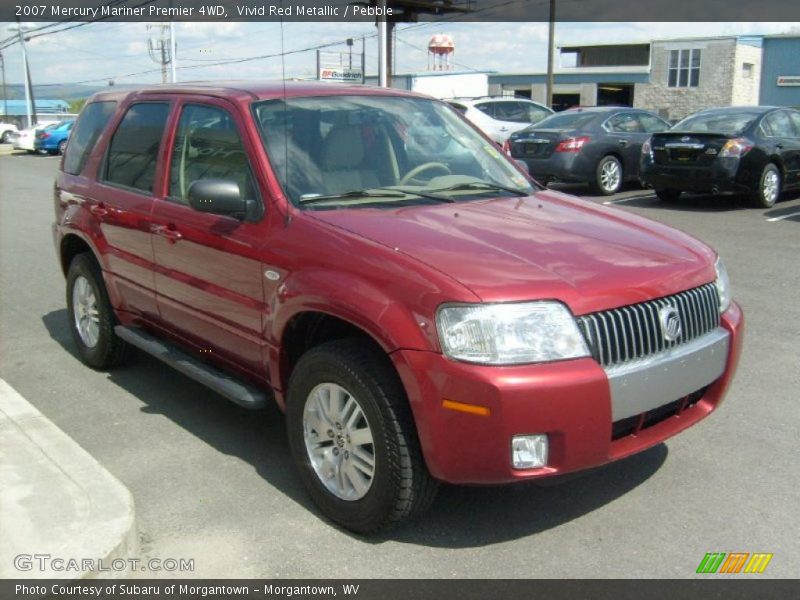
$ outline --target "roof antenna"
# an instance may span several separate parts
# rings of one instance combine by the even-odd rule
[[[280,18],[281,67],[283,94],[283,108],[284,114],[283,118],[284,144],[284,170],[285,192],[286,199],[291,203],[290,196],[289,163],[289,154],[288,150],[289,138],[288,134],[289,122],[289,118],[287,102],[286,79],[284,36],[284,24],[283,9],[284,1],[280,0],[281,9]],[[291,211],[287,210],[285,214],[284,221],[285,226],[289,225],[291,221]]]

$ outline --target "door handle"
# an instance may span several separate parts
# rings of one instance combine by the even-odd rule
[[[108,215],[108,211],[103,203],[98,203],[100,204],[95,204],[90,207],[90,212],[97,217],[101,219]]]
[[[782,150],[784,148],[784,144],[782,143],[778,143],[777,145],[776,143],[776,148],[780,150]]]
[[[628,141],[623,139],[619,141],[620,146],[625,147],[630,143]]]
[[[151,227],[152,233],[159,235],[166,238],[170,244],[174,244],[183,237],[181,233],[175,229],[174,225],[155,225]]]

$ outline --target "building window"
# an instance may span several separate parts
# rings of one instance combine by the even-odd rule
[[[746,79],[753,79],[754,64],[746,62],[742,64],[742,77]]]
[[[698,87],[699,83],[699,78],[701,58],[701,49],[670,50],[670,59],[668,77],[668,87]]]

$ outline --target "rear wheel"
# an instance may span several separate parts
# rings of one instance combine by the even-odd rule
[[[433,501],[438,485],[429,474],[423,460],[413,420],[403,387],[387,358],[363,340],[348,339],[329,342],[312,349],[300,358],[290,378],[287,402],[287,429],[292,454],[308,492],[325,515],[346,528],[359,533],[372,533],[393,525],[423,510]]]
[[[672,189],[663,189],[654,191],[658,199],[665,202],[674,202],[678,200],[681,195],[681,191]]]
[[[130,356],[131,347],[116,335],[114,331],[116,320],[103,280],[100,268],[92,255],[87,253],[76,256],[71,262],[67,277],[67,306],[71,333],[83,361],[92,368],[103,369],[119,365]]]
[[[612,195],[616,193],[621,189],[623,181],[623,170],[620,161],[614,156],[609,155],[602,158],[597,165],[595,175],[595,181],[591,183],[594,191],[604,195]]]
[[[759,188],[753,198],[754,203],[757,207],[764,208],[771,208],[777,201],[780,195],[782,179],[780,171],[775,164],[769,163],[762,172],[759,184]]]
[[[0,137],[0,143],[8,143],[10,139],[11,131],[4,131]]]
[[[58,145],[58,154],[63,155],[66,149],[67,144],[67,140],[62,140]]]

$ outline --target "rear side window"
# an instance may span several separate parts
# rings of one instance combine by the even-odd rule
[[[794,137],[800,138],[800,112],[791,111],[788,113],[794,125],[795,133]]]
[[[788,114],[783,111],[778,111],[767,116],[762,122],[762,126],[766,134],[771,137],[794,137],[794,132],[792,123]]]
[[[105,181],[114,184],[147,192],[152,194],[160,144],[170,110],[169,103],[148,102],[136,104],[129,107],[110,142],[105,175]]]
[[[645,131],[636,114],[630,113],[621,113],[609,118],[607,126],[609,131],[617,133],[644,133]]]
[[[83,109],[71,135],[64,159],[64,172],[75,175],[81,172],[99,137],[116,109],[117,103],[112,101],[92,102]]]

